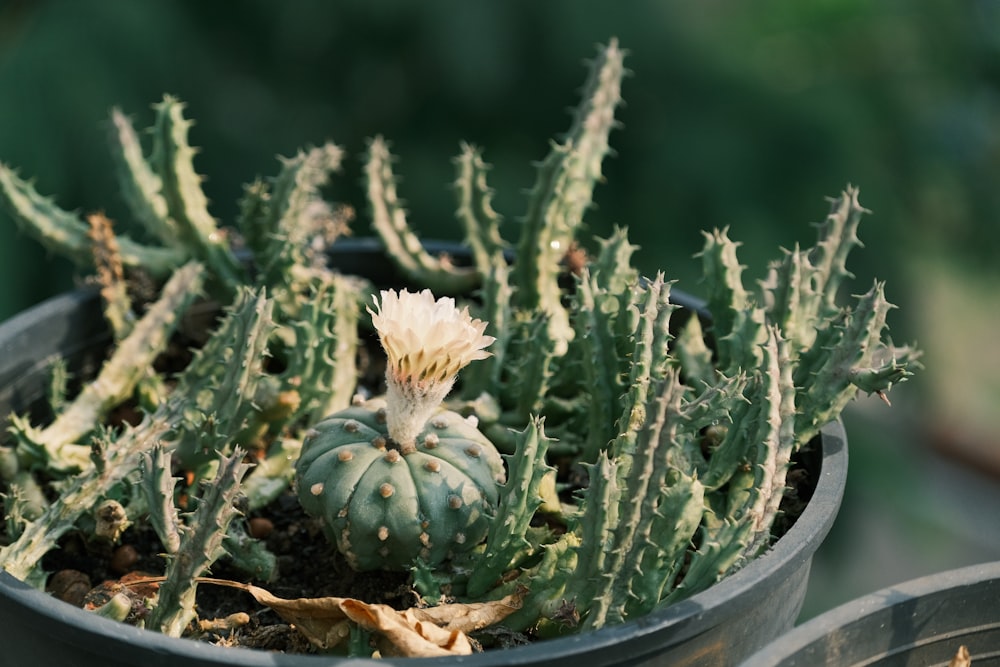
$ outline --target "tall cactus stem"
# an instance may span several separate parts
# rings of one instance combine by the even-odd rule
[[[719,369],[728,374],[759,366],[760,361],[759,345],[764,341],[764,312],[759,308],[743,285],[742,274],[745,267],[739,263],[736,250],[740,246],[729,238],[727,229],[705,233],[705,245],[699,255],[702,259],[704,280],[707,292],[707,306],[712,315],[711,332],[715,341]]]
[[[408,278],[427,287],[437,294],[457,294],[469,291],[479,285],[480,277],[476,269],[454,266],[448,257],[433,257],[424,247],[407,222],[405,211],[397,193],[395,177],[392,170],[392,158],[387,143],[380,135],[369,142],[365,171],[368,203],[371,208],[372,224],[387,250],[387,254]]]
[[[147,504],[150,523],[160,540],[166,554],[176,554],[180,547],[181,533],[181,525],[175,502],[175,489],[179,479],[171,475],[171,458],[160,445],[156,445],[151,450],[142,452],[139,462],[141,475],[139,489]]]
[[[11,217],[21,230],[34,238],[46,248],[71,260],[79,266],[88,268],[92,266],[93,259],[87,225],[78,215],[66,211],[57,206],[52,199],[40,195],[32,184],[19,178],[9,166],[0,162],[0,202],[9,212]],[[126,236],[119,236],[118,241],[123,264],[130,267],[141,267],[156,278],[166,276],[186,261],[185,253],[177,249],[145,245],[134,241]]]
[[[235,501],[240,488],[240,483],[249,466],[242,461],[244,451],[236,447],[231,457],[221,457],[217,475],[213,483],[206,486],[190,519],[183,529],[177,551],[169,557],[164,582],[160,585],[156,606],[151,610],[146,626],[171,636],[179,637],[196,616],[195,599],[197,580],[224,552],[222,545],[230,522],[238,514]]]
[[[636,453],[639,434],[646,424],[647,399],[652,388],[653,377],[660,377],[665,370],[668,359],[669,317],[675,307],[669,303],[670,284],[664,282],[662,274],[658,274],[655,279],[646,284],[636,305],[639,314],[638,327],[634,334],[628,389],[622,403],[622,411],[616,423],[618,434],[610,445],[611,456],[620,463],[619,474],[628,475],[632,459]]]
[[[454,160],[458,171],[455,183],[455,188],[458,200],[456,216],[462,226],[477,269],[484,276],[490,273],[497,253],[503,255],[506,245],[500,233],[501,218],[493,208],[492,204],[493,190],[488,186],[486,177],[490,167],[483,159],[481,149],[463,142],[460,155]]]
[[[309,275],[311,245],[316,237],[325,245],[331,244],[342,231],[329,216],[315,215],[317,206],[324,206],[319,191],[331,174],[340,170],[344,151],[336,144],[328,143],[302,151],[290,158],[281,158],[282,171],[265,187],[262,183],[247,189],[239,219],[240,228],[261,274],[257,279],[283,301],[294,300],[296,291]],[[285,291],[294,293],[285,297]],[[267,192],[266,198],[259,195]]]
[[[25,436],[31,447],[41,448],[52,469],[65,471],[85,467],[89,457],[90,447],[76,444],[97,426],[111,408],[128,398],[155,358],[166,346],[179,318],[201,289],[203,271],[200,264],[192,262],[177,270],[163,289],[160,297],[135,324],[131,332],[117,347],[94,380],[86,385],[74,400],[46,428],[39,430],[31,429]]]
[[[590,408],[587,415],[588,427],[581,458],[585,462],[595,462],[599,452],[606,449],[617,433],[615,423],[621,413],[621,399],[626,391],[624,368],[619,355],[618,342],[615,332],[617,312],[609,312],[609,305],[614,306],[620,298],[621,294],[609,294],[602,290],[596,279],[585,269],[578,281],[574,299],[574,326],[576,330],[575,340],[581,349],[582,370],[581,387],[590,394]]]
[[[561,142],[553,143],[549,155],[538,165],[536,182],[530,193],[518,247],[517,282],[521,287],[516,296],[519,306],[530,309],[538,308],[549,315],[550,337],[557,341],[557,355],[564,354],[573,332],[561,300],[558,278],[560,263],[575,241],[586,211],[592,204],[594,186],[602,178],[601,163],[609,151],[608,136],[616,124],[614,113],[621,100],[620,87],[624,73],[623,54],[614,39],[593,61],[569,130]]]
[[[167,247],[180,247],[180,234],[176,223],[170,216],[167,203],[162,193],[162,179],[155,173],[143,154],[141,143],[130,120],[117,108],[113,108],[111,115],[112,130],[110,137],[120,190],[134,218],[150,233]]]
[[[544,478],[556,471],[546,464],[546,454],[549,442],[544,433],[544,420],[535,417],[518,436],[514,455],[505,457],[508,467],[508,477],[502,491],[496,517],[491,524],[486,540],[486,550],[478,561],[468,581],[467,594],[473,597],[480,596],[492,587],[501,576],[516,563],[519,558],[530,552],[531,545],[525,537],[536,509],[542,504],[541,487]]]
[[[161,103],[154,105],[156,119],[153,129],[153,148],[149,161],[161,182],[161,193],[166,203],[168,214],[175,224],[182,240],[211,271],[227,294],[231,295],[245,280],[245,272],[231,250],[226,235],[218,226],[208,210],[208,203],[201,185],[202,177],[195,171],[193,163],[195,151],[188,143],[188,132],[193,122],[183,117],[183,104],[171,96],[165,96]]]

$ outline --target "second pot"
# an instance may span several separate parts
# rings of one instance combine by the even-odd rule
[[[838,667],[871,666],[947,666],[961,646],[967,646],[973,667],[1000,666],[1000,562],[992,562],[939,573],[889,587],[845,604],[814,618],[775,641],[743,663],[743,667],[809,667],[817,665],[834,665]]]

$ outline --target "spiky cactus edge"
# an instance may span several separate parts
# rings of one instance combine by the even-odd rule
[[[503,239],[481,149],[464,144],[456,162],[457,216],[471,251],[472,265],[462,268],[423,249],[400,204],[387,141],[371,140],[364,169],[373,228],[404,275],[415,284],[476,299],[468,304],[496,339],[490,357],[472,364],[445,409],[475,417],[479,429],[503,454],[484,475],[475,473],[488,523],[469,517],[453,524],[484,542],[434,550],[434,559],[420,558],[421,527],[405,526],[417,544],[415,560],[372,563],[412,569],[414,584],[430,603],[442,598],[497,599],[516,587],[528,589],[522,608],[505,622],[514,629],[533,628],[539,635],[617,623],[701,590],[769,545],[790,459],[860,391],[882,395],[916,369],[917,352],[885,341],[887,303],[882,283],[846,302],[839,290],[851,276],[845,265],[864,211],[852,186],[834,200],[813,248],[786,251],[754,290],[743,285],[736,249],[726,230],[707,233],[702,259],[711,323],[691,316],[673,337],[669,281],[639,276],[625,228],[592,242],[581,231],[608,148],[624,72],[624,52],[613,41],[595,57],[570,129],[537,166],[516,245]],[[232,516],[224,508],[241,488],[254,508],[265,506],[293,480],[293,462],[313,425],[328,414],[352,410],[361,303],[369,301],[370,286],[325,267],[316,247],[336,240],[346,218],[321,199],[319,188],[341,165],[342,151],[331,143],[283,160],[279,176],[248,185],[233,229],[224,229],[210,216],[193,163],[181,103],[167,96],[156,108],[152,150],[146,156],[127,116],[113,112],[113,136],[125,200],[151,242],[138,242],[119,234],[96,249],[86,225],[0,163],[0,200],[24,231],[82,265],[115,266],[167,282],[159,302],[133,323],[124,289],[104,285],[120,341],[100,375],[74,401],[61,402],[56,423],[44,428],[14,418],[15,444],[2,452],[9,544],[0,550],[0,566],[24,579],[41,583],[40,557],[108,495],[125,496],[131,520],[149,515],[171,557],[171,576],[153,624],[176,635],[191,617],[190,581],[243,535],[223,539]],[[128,363],[145,368],[176,323],[163,312],[183,309],[203,265],[207,294],[227,305],[228,314],[168,395],[138,426],[112,433],[100,424],[110,406],[129,397],[144,380]],[[176,463],[225,483],[190,516],[177,512],[172,468]],[[352,509],[317,504],[335,539],[346,531]],[[318,449],[302,460],[298,473],[321,498],[329,471],[311,468]],[[260,464],[240,483],[242,449],[261,449]],[[59,496],[48,504],[37,470],[54,477]],[[387,442],[375,413],[366,412],[353,423],[372,421],[375,442]],[[586,470],[587,483],[566,489],[565,471]],[[380,554],[380,544],[347,544],[348,553]],[[281,373],[265,372],[264,355],[281,356]],[[251,257],[239,262],[229,242],[239,237]],[[338,434],[334,455],[358,444]],[[141,340],[160,341],[139,354],[132,348]],[[371,540],[384,540],[376,520]]]

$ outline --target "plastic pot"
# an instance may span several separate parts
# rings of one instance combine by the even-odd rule
[[[1000,561],[938,573],[890,587],[847,603],[812,619],[776,640],[744,662],[742,667],[802,667],[818,665],[857,666],[947,666],[962,644],[969,649],[973,667],[1000,666]]]
[[[366,664],[377,665],[520,665],[590,667],[638,665],[732,665],[791,628],[803,604],[812,556],[827,534],[839,509],[847,474],[847,444],[841,423],[830,423],[820,435],[821,445],[806,464],[817,483],[805,511],[772,549],[727,578],[699,594],[628,623],[582,634],[504,650],[446,659],[366,660],[284,655],[246,649],[224,648],[184,639],[176,639],[100,618],[29,587],[5,573],[0,573],[0,665],[22,666],[28,664],[169,667],[235,666],[344,667]],[[95,367],[108,340],[96,292],[83,290],[58,296],[0,325],[0,414],[36,407],[45,394],[48,358],[62,354],[74,368]],[[339,242],[334,248],[335,259],[345,272],[366,275],[379,284],[400,283],[376,242],[362,239]],[[686,315],[702,310],[698,300],[675,294]],[[428,245],[460,254],[458,246]]]

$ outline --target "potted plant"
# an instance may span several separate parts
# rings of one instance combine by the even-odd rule
[[[777,639],[743,663],[747,667],[778,667],[813,664],[859,665],[881,664],[880,660],[892,660],[893,664],[969,666],[995,664],[1000,651],[997,629],[1000,625],[1000,607],[995,603],[1000,595],[1000,563],[993,562],[970,566],[927,576],[889,587],[849,602],[816,617]]]
[[[844,306],[838,294],[863,210],[852,187],[835,200],[813,249],[785,251],[756,292],[743,288],[735,244],[724,230],[705,235],[705,303],[674,294],[664,276],[639,276],[624,229],[589,245],[580,234],[620,100],[623,54],[613,40],[595,59],[571,128],[540,164],[514,253],[502,237],[480,151],[464,145],[455,183],[467,248],[422,244],[406,223],[384,139],[371,140],[365,163],[368,204],[378,243],[342,239],[350,212],[323,201],[319,188],[340,165],[342,151],[331,143],[283,160],[277,177],[248,185],[235,226],[221,229],[207,211],[180,103],[168,97],[158,106],[148,155],[124,114],[112,114],[122,189],[148,240],[116,234],[106,216],[65,213],[4,165],[0,167],[0,191],[12,217],[47,246],[96,269],[96,291],[69,294],[3,326],[4,379],[10,378],[11,440],[2,448],[6,527],[0,555],[0,611],[13,627],[39,627],[46,639],[4,650],[26,656],[43,643],[57,663],[90,653],[111,664],[315,664],[321,658],[227,649],[173,637],[195,634],[222,643],[359,656],[447,656],[490,648],[465,662],[544,664],[586,658],[595,665],[738,659],[791,626],[803,597],[809,559],[833,521],[843,487],[847,446],[836,417],[857,391],[883,393],[910,373],[916,353],[884,341],[886,302],[881,283]],[[41,602],[37,588],[57,586],[89,611]],[[40,367],[52,353],[47,418],[39,411]],[[86,581],[85,562],[106,581]],[[107,329],[93,325],[99,307]]]

